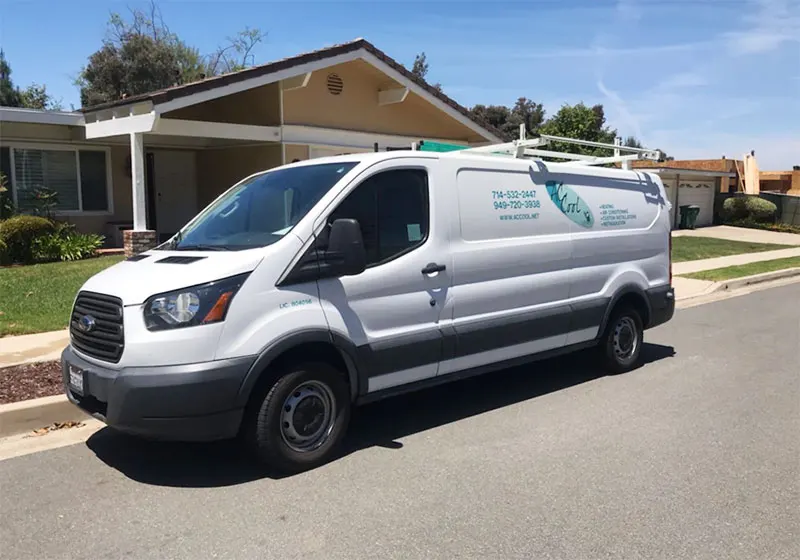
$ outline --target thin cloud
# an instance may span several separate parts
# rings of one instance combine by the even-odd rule
[[[609,102],[609,106],[616,115],[615,121],[625,124],[633,130],[636,137],[641,139],[642,131],[640,121],[630,110],[626,103],[619,94],[606,87],[602,80],[598,80],[596,84],[599,90]]]
[[[742,25],[743,29],[725,34],[730,52],[735,55],[762,54],[776,50],[785,43],[800,42],[800,1],[792,0],[753,0],[752,4],[758,8],[751,12],[746,13],[742,18]]]

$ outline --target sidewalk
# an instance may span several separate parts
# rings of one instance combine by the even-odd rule
[[[713,238],[754,243],[768,243],[786,245],[795,245],[800,246],[800,235],[796,234],[721,225],[700,228],[695,230],[676,230],[672,231],[673,237],[680,237],[684,236],[693,237]]]
[[[32,362],[58,360],[63,349],[69,344],[69,337],[68,330],[62,330],[44,333],[0,338],[0,368]]]

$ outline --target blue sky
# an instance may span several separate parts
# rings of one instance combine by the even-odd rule
[[[787,169],[800,164],[800,0],[489,0],[313,1],[159,0],[165,22],[186,41],[209,53],[228,36],[249,25],[269,32],[266,41],[255,51],[256,63],[268,61],[363,36],[396,59],[410,66],[416,52],[426,51],[431,68],[428,79],[441,83],[445,91],[465,106],[481,103],[511,104],[521,95],[543,103],[551,115],[563,103],[604,103],[609,120],[623,135],[634,134],[650,147],[661,148],[677,158],[736,157],[755,149],[761,169]],[[129,7],[147,7],[146,1],[0,0],[0,44],[12,66],[15,84],[44,83],[67,108],[80,102],[72,80],[90,54],[100,46],[110,11],[126,13]]]

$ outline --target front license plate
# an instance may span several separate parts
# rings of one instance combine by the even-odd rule
[[[77,392],[82,394],[84,389],[84,376],[83,371],[73,366],[69,366],[69,386]]]

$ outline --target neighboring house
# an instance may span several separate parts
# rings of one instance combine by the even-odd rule
[[[773,192],[796,195],[800,195],[800,166],[796,166],[792,171],[762,171],[759,176],[760,188],[760,192]]]
[[[358,40],[202,81],[135,96],[72,113],[0,108],[0,165],[10,179],[13,198],[23,212],[32,209],[31,192],[40,185],[59,192],[59,213],[84,231],[104,232],[117,247],[124,241],[128,253],[134,245],[151,245],[172,235],[196,213],[231,185],[248,175],[289,162],[337,154],[407,146],[424,138],[466,145],[481,145],[500,141],[499,132],[472,120],[465,108],[421,80],[365,40]]]
[[[736,192],[739,181],[739,170],[743,170],[743,162],[724,158],[713,160],[674,160],[661,162],[647,161],[631,161],[631,168],[646,168],[659,174],[664,184],[673,206],[672,213],[672,223],[676,228],[680,221],[679,206],[696,205],[701,208],[696,221],[696,227],[713,225],[717,193]]]

